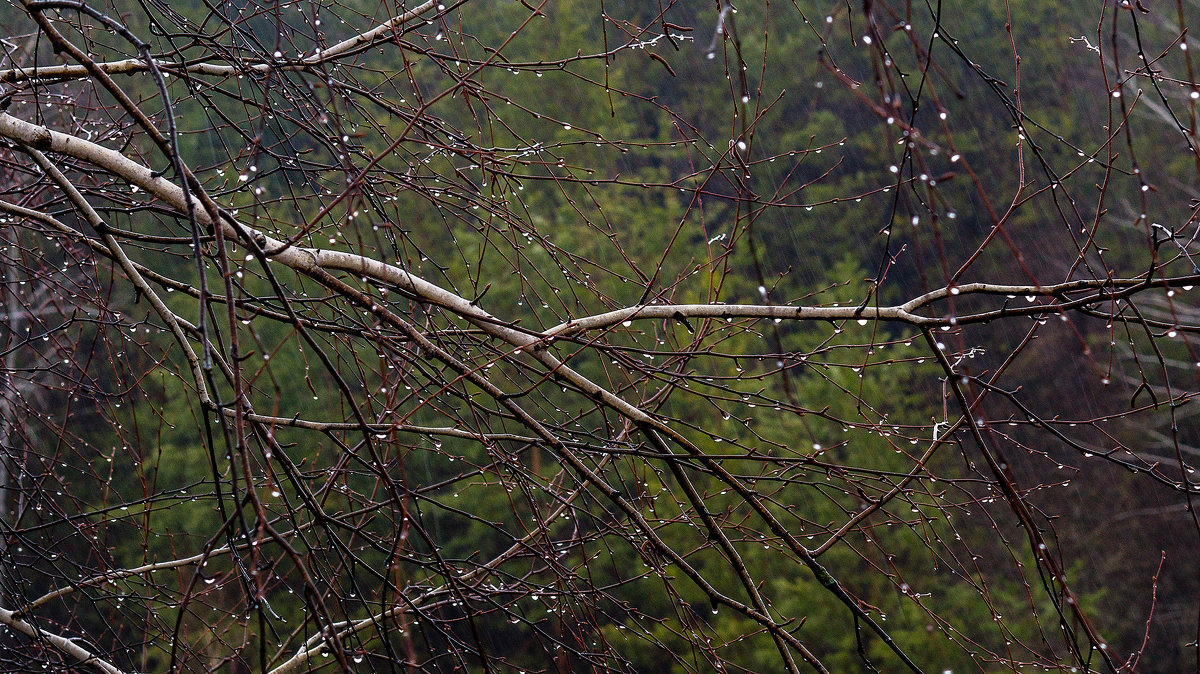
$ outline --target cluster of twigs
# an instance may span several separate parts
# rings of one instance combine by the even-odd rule
[[[1184,31],[1133,6],[1106,10],[1097,36],[1074,43],[1105,87],[1108,120],[1098,144],[1061,135],[1021,102],[1022,56],[1009,19],[1010,73],[987,73],[935,4],[838,6],[825,18],[790,7],[754,13],[727,2],[618,11],[597,2],[587,40],[529,61],[511,56],[525,34],[568,13],[552,3],[392,3],[246,2],[186,8],[158,0],[121,6],[74,0],[30,0],[11,10],[0,96],[4,372],[0,393],[3,660],[15,671],[70,665],[97,671],[627,671],[635,669],[833,671],[840,656],[890,671],[938,666],[914,647],[913,624],[977,666],[1133,671],[1146,645],[1128,624],[1096,618],[1092,560],[1080,552],[1102,537],[1055,523],[1077,515],[1056,494],[1154,494],[1128,508],[1160,508],[1194,540],[1195,451],[1186,443],[1199,363],[1189,339],[1200,327],[1186,297],[1197,282],[1195,210],[1153,223],[1154,193],[1134,133],[1177,132],[1198,164],[1190,62],[1154,58],[1138,30]],[[865,191],[811,198],[851,152],[834,138],[781,148],[757,135],[781,99],[765,99],[770,12],[801,12],[809,52],[890,161]],[[867,199],[875,240],[794,262],[797,268],[849,254],[867,271],[788,296],[760,222],[831,213]],[[614,64],[631,61],[686,81],[690,67],[720,73],[698,95],[726,100],[728,141],[678,105],[618,81]],[[953,118],[959,85],[985,92],[965,102],[1011,122],[1008,165],[978,170]],[[606,102],[613,117],[635,110],[670,122],[660,133],[594,131],[550,104],[576,90]],[[630,194],[677,199],[678,209],[652,233],[622,220]],[[1159,571],[1130,579],[1145,625],[1149,637]],[[971,199],[975,232],[956,233],[955,198]]]

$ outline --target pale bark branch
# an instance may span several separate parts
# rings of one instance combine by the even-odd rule
[[[232,76],[246,72],[265,73],[274,70],[302,70],[314,67],[363,50],[387,39],[401,25],[427,12],[437,4],[436,0],[429,0],[367,31],[341,41],[325,49],[318,49],[313,54],[293,61],[247,63],[239,66],[199,62],[181,64],[167,60],[155,60],[154,64],[163,71],[177,73],[185,72],[192,75],[219,76]],[[0,70],[0,82],[13,83],[31,80],[55,80],[78,79],[90,77],[92,73],[83,65],[65,64],[45,67],[18,67]],[[151,65],[138,57],[112,61],[98,62],[93,65],[106,74],[133,74],[148,71]]]
[[[936,290],[894,307],[808,307],[753,305],[651,305],[629,308],[574,321],[542,333],[524,331],[490,314],[475,303],[396,266],[349,252],[292,246],[233,220],[222,211],[214,223],[206,208],[194,208],[198,222],[207,227],[220,227],[226,235],[262,252],[269,259],[315,279],[359,304],[374,304],[370,298],[329,274],[335,270],[392,284],[426,304],[445,308],[513,347],[515,356],[538,361],[547,373],[624,416],[649,436],[664,458],[692,458],[703,462],[716,476],[743,497],[783,542],[807,564],[818,579],[891,647],[895,645],[853,599],[742,482],[703,454],[666,422],[579,373],[545,348],[553,338],[637,318],[668,318],[733,317],[820,320],[890,320],[926,328],[963,320],[982,321],[994,316],[1041,314],[1094,304],[1163,283],[1196,282],[1192,277],[1150,283],[1143,279],[1074,281],[1051,286],[1017,286],[974,284]],[[678,566],[708,594],[763,625],[777,641],[806,655],[807,649],[773,619],[754,591],[753,579],[743,577],[755,606],[740,602],[715,590],[684,558],[654,534],[654,530],[622,494],[573,454],[540,424],[528,417],[498,388],[424,339],[420,332],[407,325],[408,336],[462,371],[465,377],[499,399],[551,445],[568,466],[612,500],[665,557]],[[0,136],[79,159],[101,168],[147,191],[181,212],[188,206],[181,188],[114,150],[2,114],[0,118]],[[937,301],[961,294],[1029,295],[1052,298],[1052,303],[1009,308],[962,317],[923,317],[914,312]],[[674,454],[657,433],[684,449],[682,454]],[[198,206],[206,195],[194,195]],[[391,313],[379,307],[380,315]],[[1088,290],[1083,298],[1074,295]]]
[[[12,611],[0,607],[0,623],[32,638],[47,642],[58,650],[74,658],[82,664],[93,666],[107,674],[124,674],[124,671],[79,645],[73,640],[40,628],[20,618]]]

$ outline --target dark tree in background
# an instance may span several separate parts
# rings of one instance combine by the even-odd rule
[[[1188,24],[1200,6],[1187,2],[1006,3],[557,0],[236,0],[229,2],[22,0],[0,8],[0,289],[0,670],[18,672],[578,672],[1015,671],[1178,672],[1200,667],[1198,372],[1200,213],[1199,81]]]

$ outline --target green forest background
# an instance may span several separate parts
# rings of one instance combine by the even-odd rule
[[[403,36],[438,56],[383,44],[330,75],[358,87],[356,96],[297,72],[272,78],[171,80],[182,155],[212,195],[255,226],[279,231],[310,218],[369,161],[390,171],[329,212],[305,244],[357,251],[392,261],[532,330],[641,301],[826,305],[900,302],[948,284],[1006,211],[1004,228],[957,282],[1051,283],[1101,272],[1134,277],[1151,265],[1147,220],[1179,228],[1194,214],[1198,162],[1148,86],[1092,49],[1106,39],[1132,60],[1132,19],[1113,14],[1118,31],[1097,36],[1098,4],[1029,2],[874,6],[870,25],[860,7],[826,2],[744,3],[709,57],[720,3],[681,3],[660,17],[657,3],[554,0],[533,17],[524,2],[467,2]],[[233,510],[221,510],[212,475],[228,476],[221,442],[208,437],[182,360],[133,291],[118,283],[103,303],[143,331],[117,339],[93,325],[63,329],[53,343],[88,344],[90,393],[49,386],[27,436],[45,442],[57,422],[75,458],[46,466],[33,507],[11,524],[25,545],[7,548],[6,595],[28,600],[94,570],[126,568],[222,545]],[[816,543],[863,503],[846,474],[905,473],[914,460],[899,440],[958,418],[919,334],[893,325],[768,324],[695,338],[692,325],[667,323],[654,331],[611,331],[605,344],[648,359],[687,347],[736,355],[698,358],[690,381],[721,380],[720,405],[676,384],[637,382],[625,395],[672,419],[704,451],[821,457],[762,490]],[[972,477],[974,455],[957,441],[926,467],[934,478],[820,558],[926,671],[1033,671],[1071,666],[1056,614],[1036,578],[1034,558],[1005,503]],[[739,671],[783,671],[771,639],[734,611],[719,610],[686,578],[656,579],[637,547],[605,535],[603,506],[588,502],[550,531],[594,527],[567,577],[544,571],[544,593],[436,608],[451,630],[420,629],[387,645],[362,637],[363,671],[388,671],[388,658],[411,650],[428,671],[484,671],[461,645],[477,638],[505,671],[583,671],[583,661],[557,654],[555,643],[584,623],[601,625],[586,637],[622,654],[608,667],[647,672],[712,671],[710,650]],[[1090,615],[1118,654],[1147,649],[1137,672],[1177,672],[1194,668],[1197,612],[1196,537],[1180,494],[1114,461],[1097,459],[1024,422],[1000,437]],[[229,558],[213,557],[204,569],[171,571],[179,593],[214,585],[186,611],[138,577],[46,604],[38,615],[79,631],[135,671],[168,671],[173,638],[239,671],[264,668],[258,648],[236,643],[244,632],[273,646],[308,620],[303,589],[278,560],[266,619],[247,617]],[[490,559],[522,535],[525,520],[552,504],[554,458],[534,447],[519,474],[489,473],[490,449],[469,439],[387,438],[389,469],[415,494],[410,514],[428,534],[395,577],[414,587],[441,585],[450,571],[421,557],[435,547],[451,565]],[[291,325],[257,318],[245,327],[254,403],[299,418],[349,420],[351,404],[373,417],[398,404],[410,424],[453,425],[463,410],[436,367],[404,373],[405,393],[361,363],[381,358],[381,341],[321,337],[353,397],[320,365]],[[1051,320],[1009,368],[1003,385],[1045,416],[1084,420],[1130,408],[1136,362],[1113,344],[1103,319]],[[854,617],[783,547],[761,531],[737,544],[779,614],[805,618],[796,633],[831,671],[863,671],[863,653],[882,671],[903,671],[884,642],[856,628]],[[278,441],[332,511],[361,508],[376,479],[360,465],[327,479],[354,434],[277,429]],[[234,2],[215,8],[181,3],[173,12],[109,7],[136,34],[166,50],[160,27],[201,21],[210,11],[239,17],[222,57],[274,49],[277,20]],[[351,618],[366,615],[349,597],[377,598],[392,551],[349,543],[314,529],[296,540],[302,551],[355,549],[345,569],[328,568]],[[722,590],[738,594],[736,578],[675,500],[647,506],[662,535]],[[1062,430],[1083,445],[1149,445],[1173,422],[1185,441],[1199,430],[1189,416],[1152,408],[1126,421]],[[1024,338],[1030,320],[965,327],[952,338],[975,372],[995,371]],[[1141,49],[1170,77],[1187,78],[1176,14],[1138,15]],[[187,226],[128,194],[125,202],[100,196],[115,227],[180,236]],[[565,389],[539,398],[540,412],[604,435],[611,420]],[[630,456],[604,467],[612,481],[645,495],[672,489],[671,474]],[[193,287],[198,279],[186,246],[143,246],[137,260]],[[346,2],[326,10],[329,42],[370,27],[374,3]],[[570,362],[595,381],[633,384],[632,369],[585,351]],[[21,94],[12,114],[63,126],[72,110]],[[300,496],[266,468],[258,480],[283,518]],[[749,509],[699,476],[709,509],[735,521]],[[368,331],[363,313],[312,303],[305,316]],[[129,48],[99,29],[87,35],[96,59],[117,58]],[[1184,127],[1195,117],[1188,84],[1164,93]],[[453,150],[457,138],[504,150],[481,165]],[[152,81],[140,74],[119,81],[160,115]],[[539,383],[532,374],[500,361],[489,373],[515,387]],[[1192,370],[1145,371],[1150,383],[1196,386]],[[432,332],[464,324],[413,305],[412,314]],[[377,513],[361,525],[382,538],[398,526],[398,513]],[[620,26],[660,26],[607,58],[582,58],[630,41]],[[36,29],[18,9],[3,12],[14,42]],[[148,143],[137,137],[121,150],[161,169]],[[195,316],[195,299],[176,291],[165,295],[181,316]],[[1186,341],[1163,344],[1167,361],[1194,362]],[[778,375],[776,360],[813,352],[813,363]],[[271,295],[268,280],[247,272],[245,295]],[[293,297],[321,296],[312,282],[285,278]],[[52,262],[69,255],[44,240],[27,245]],[[809,411],[777,414],[762,407],[777,397]],[[861,39],[869,33],[884,39],[889,65]],[[1116,82],[1125,98],[1146,101],[1123,121]],[[469,73],[472,86],[421,107]],[[313,99],[330,112],[323,126],[305,116]],[[762,465],[729,459],[730,471],[752,477]],[[1096,243],[1077,265],[1081,224]],[[926,79],[915,53],[928,47],[936,56]],[[510,418],[485,423],[494,432],[521,432]],[[610,587],[601,598],[575,603],[572,593]],[[902,127],[921,130],[921,143],[908,150]],[[989,418],[1002,421],[1017,410],[997,403]],[[31,57],[50,65],[60,59],[45,49]],[[200,41],[183,52],[200,59],[208,48]],[[1149,344],[1144,335],[1127,336],[1135,352]],[[483,368],[494,353],[464,354]],[[1030,665],[1006,667],[996,654]]]

